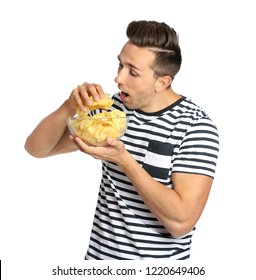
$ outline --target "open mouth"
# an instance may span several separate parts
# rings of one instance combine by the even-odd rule
[[[128,96],[129,98],[129,94],[125,93],[126,92],[121,91],[120,96],[122,100],[125,100]]]

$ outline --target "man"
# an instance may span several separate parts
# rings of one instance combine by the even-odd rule
[[[128,25],[127,32],[128,40],[118,56],[119,63],[118,74],[115,80],[120,91],[113,96],[114,103],[111,109],[118,109],[125,112],[129,121],[128,127],[123,137],[119,140],[108,137],[104,147],[89,146],[79,138],[71,136],[66,127],[66,119],[75,113],[77,106],[84,110],[91,103],[90,96],[96,101],[105,96],[101,85],[84,83],[73,90],[69,98],[54,112],[42,120],[27,139],[25,147],[30,154],[36,157],[45,157],[78,150],[102,161],[102,177],[97,205],[86,259],[117,259],[121,260],[148,259],[186,259],[190,257],[191,240],[196,224],[202,213],[209,195],[214,176],[219,146],[217,129],[211,120],[203,110],[187,98],[174,92],[171,85],[181,65],[181,53],[176,32],[166,24],[153,21],[133,21]]]

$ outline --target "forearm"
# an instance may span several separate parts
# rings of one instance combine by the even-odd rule
[[[25,149],[32,155],[36,157],[45,157],[51,155],[51,151],[55,148],[58,143],[66,140],[61,138],[66,134],[64,134],[66,127],[66,121],[68,117],[74,113],[69,108],[66,100],[58,109],[46,117],[42,120],[28,137],[25,144]],[[70,145],[74,145],[71,142],[70,140]],[[68,147],[65,148],[68,149]]]

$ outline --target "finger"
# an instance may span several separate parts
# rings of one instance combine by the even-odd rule
[[[87,110],[87,109],[83,101],[82,96],[80,93],[81,90],[79,85],[78,87],[74,89],[71,93],[71,99],[75,99],[76,104],[84,111]]]
[[[96,87],[97,90],[100,97],[100,98],[104,98],[105,94],[103,90],[102,86],[97,84]]]
[[[81,152],[84,152],[80,146],[78,145],[77,141],[76,141],[74,136],[70,135],[69,137],[72,142],[76,145]]]
[[[93,83],[89,84],[90,83],[86,83],[82,84],[84,85],[87,91],[87,93],[88,91],[91,97],[92,95],[93,100],[96,101],[97,101],[101,98],[103,98],[105,94],[104,93],[103,89],[102,89],[101,85]]]
[[[75,137],[75,141],[76,141],[78,146],[80,150],[81,151],[91,156],[96,159],[102,160],[103,159],[102,154],[102,147],[99,147],[91,146],[87,144],[82,140],[79,137]]]
[[[92,151],[90,151],[90,146],[85,143],[82,139],[78,137],[74,137],[74,141],[76,145],[77,145],[80,150],[81,151],[88,154],[91,154]]]
[[[85,84],[84,84],[82,85],[81,85],[77,87],[78,93],[80,97],[81,100],[84,101],[85,104],[87,105],[91,105],[92,103],[92,101],[90,97],[91,96],[90,92],[87,88]]]
[[[112,137],[107,137],[106,141],[109,146],[113,146],[112,147],[117,145],[118,143],[117,139],[116,139]]]

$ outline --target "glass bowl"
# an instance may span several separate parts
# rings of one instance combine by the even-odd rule
[[[120,116],[113,115],[112,117],[111,112],[106,112],[104,113],[98,113],[93,116],[89,116],[81,118],[77,116],[71,117],[67,119],[67,125],[71,134],[74,136],[77,136],[90,145],[97,146],[103,146],[105,141],[108,136],[118,139],[123,136],[127,126],[127,119],[124,113],[118,114]]]

